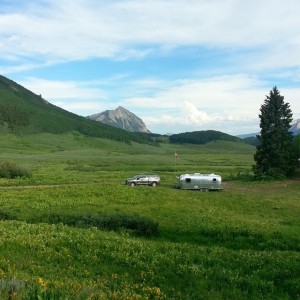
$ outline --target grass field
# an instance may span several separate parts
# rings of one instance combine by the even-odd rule
[[[300,203],[300,180],[296,178],[280,182],[269,182],[261,183],[237,179],[250,174],[255,148],[245,144],[228,142],[214,142],[203,146],[162,144],[158,147],[139,144],[125,144],[101,139],[89,138],[74,134],[62,135],[41,134],[23,137],[0,136],[0,162],[11,161],[32,171],[32,177],[23,179],[0,179],[0,299],[268,299],[300,299]],[[181,191],[171,188],[178,174],[191,172],[216,173],[224,178],[224,190],[220,192]],[[125,178],[143,172],[159,173],[162,182],[159,187],[128,187],[123,184]],[[174,158],[175,150],[181,158],[176,162]]]

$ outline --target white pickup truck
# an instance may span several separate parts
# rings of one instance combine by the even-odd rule
[[[125,184],[133,187],[139,185],[141,185],[156,186],[160,184],[160,177],[157,175],[150,174],[147,174],[143,175],[137,175],[131,178],[127,178],[125,181]]]

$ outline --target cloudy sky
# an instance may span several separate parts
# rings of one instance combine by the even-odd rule
[[[276,85],[294,113],[294,119],[300,118],[300,0],[31,0],[0,0],[0,74],[17,82],[56,105],[82,116],[86,116],[122,106],[141,117],[150,131],[163,134],[212,129],[235,135],[259,131],[259,110],[270,90]]]

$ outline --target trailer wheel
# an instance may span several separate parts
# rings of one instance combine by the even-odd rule
[[[130,185],[131,187],[135,187],[136,184],[133,182],[131,182]]]
[[[154,187],[158,186],[157,185],[157,183],[156,182],[152,182],[151,186],[152,185]]]

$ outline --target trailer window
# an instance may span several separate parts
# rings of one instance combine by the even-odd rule
[[[213,182],[216,182],[218,180],[215,178],[213,178]]]
[[[184,180],[188,183],[190,183],[191,182],[191,178],[187,178]]]

